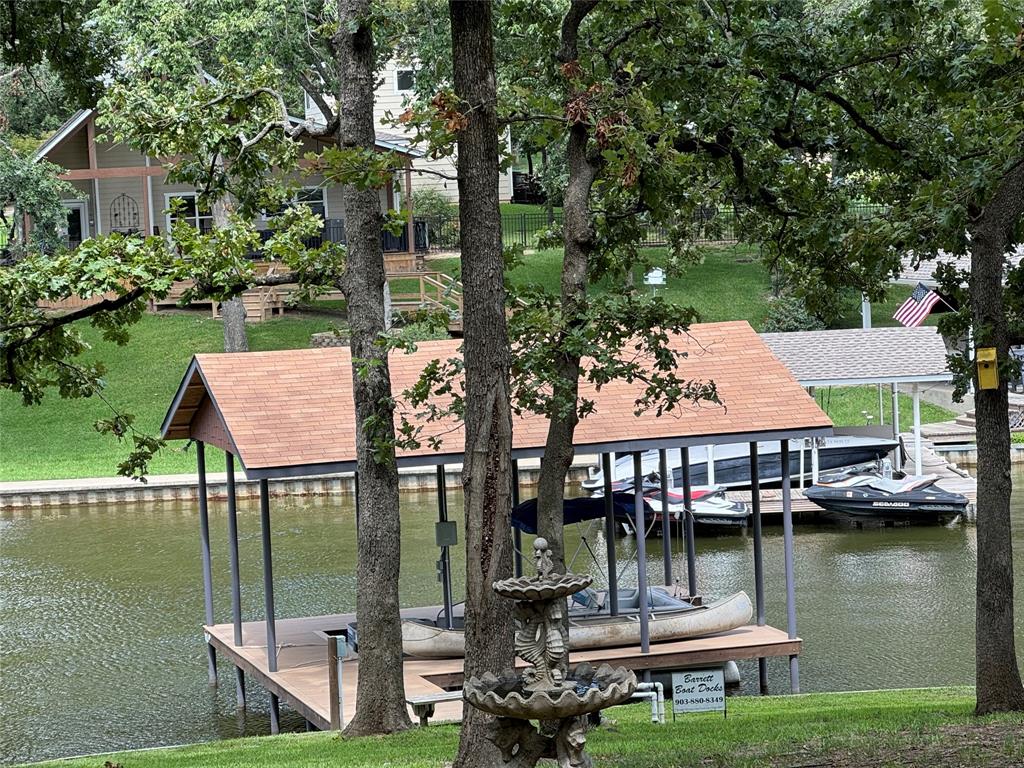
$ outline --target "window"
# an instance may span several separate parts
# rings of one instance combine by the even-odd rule
[[[414,70],[408,68],[396,70],[395,83],[395,89],[397,93],[410,92],[414,89],[415,77]]]
[[[326,196],[324,188],[314,187],[307,187],[298,191],[294,198],[295,204],[304,204],[308,206],[314,214],[319,215],[325,222],[327,218]]]
[[[310,208],[313,214],[317,215],[326,222],[327,218],[326,191],[320,187],[303,187],[293,194],[291,202],[286,204],[276,211],[265,211],[262,217],[266,220],[281,213],[287,208],[299,204],[305,204]]]
[[[196,227],[202,232],[209,232],[213,227],[213,217],[211,211],[197,208],[197,193],[181,193],[165,194],[167,212],[167,223],[168,231],[177,221],[185,221]],[[170,210],[174,201],[182,201],[177,207],[177,211],[173,212]]]

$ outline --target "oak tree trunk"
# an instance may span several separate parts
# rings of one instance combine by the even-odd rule
[[[221,303],[221,316],[223,324],[224,346],[224,352],[245,352],[249,351],[246,327],[246,310],[241,296],[237,296]],[[228,214],[228,206],[224,199],[219,199],[212,204],[213,225],[217,229],[223,229],[229,227]]]
[[[1004,367],[997,389],[976,389],[975,406],[978,459],[977,480],[976,683],[977,714],[1024,709],[1024,693],[1015,650],[1013,603],[1014,599],[1010,499],[1012,489],[1007,384]],[[1003,269],[1013,231],[1024,214],[1024,164],[1024,159],[1002,179],[995,194],[971,228],[972,261],[969,285],[975,349],[995,347],[1000,364],[1006,362],[1009,348],[1008,327],[1004,304]]]
[[[571,127],[567,143],[567,161],[568,179],[563,201],[563,226],[564,254],[560,285],[563,338],[570,337],[581,323],[586,323],[588,261],[596,245],[590,211],[590,196],[597,173],[597,166],[588,155],[589,125],[580,121]],[[555,407],[549,418],[549,426],[540,473],[538,491],[538,533],[548,541],[556,567],[564,571],[563,514],[565,482],[574,457],[574,435],[578,420],[578,382],[580,371],[580,355],[572,350],[563,350],[558,356],[551,395]],[[576,0],[568,11],[562,25],[560,48],[556,57],[563,65],[578,59],[577,41],[579,26],[595,4]]]
[[[399,597],[400,539],[399,489],[394,450],[395,436],[387,348],[378,343],[385,330],[385,273],[381,239],[382,217],[377,189],[342,185],[343,212],[347,237],[347,260],[344,284],[350,326],[353,388],[357,428],[356,438],[359,473],[359,507],[357,585],[357,620],[359,632],[359,657],[356,713],[346,730],[348,736],[395,732],[410,727],[404,688]],[[340,71],[345,74],[340,87],[338,147],[374,152],[373,102],[375,55],[370,18],[370,0],[338,0],[340,28],[333,41]]]
[[[550,416],[538,488],[538,533],[548,541],[557,567],[564,571],[563,514],[565,482],[574,457],[574,435],[578,420],[578,381],[580,373],[580,356],[570,350],[558,354],[556,377],[552,384],[552,398],[557,407]],[[595,242],[590,212],[590,195],[597,170],[587,156],[589,130],[585,124],[576,124],[570,131],[567,147],[568,180],[563,203],[564,256],[561,278],[561,310],[564,326],[563,336],[570,336],[578,325],[585,322],[588,264]]]
[[[510,398],[510,351],[505,310],[504,270],[498,189],[499,171],[499,127],[496,111],[496,92],[491,2],[487,0],[450,0],[454,86],[466,122],[458,133],[458,177],[464,308],[465,434],[464,470],[466,548],[465,677],[504,670],[513,664],[513,628],[511,605],[492,591],[491,583],[512,574],[512,548],[510,532],[512,428]],[[455,768],[489,768],[502,764],[498,750],[486,738],[490,717],[466,704]]]

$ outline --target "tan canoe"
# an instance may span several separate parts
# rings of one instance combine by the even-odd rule
[[[747,594],[742,591],[707,605],[678,611],[651,611],[649,623],[650,641],[655,643],[717,634],[748,624],[754,610]],[[602,616],[570,621],[569,650],[638,645],[640,641],[640,624],[637,614],[620,616]],[[402,620],[403,650],[407,655],[420,658],[456,658],[464,656],[465,648],[463,630],[449,630],[411,620]]]

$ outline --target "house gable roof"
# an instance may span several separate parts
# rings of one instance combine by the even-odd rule
[[[32,158],[34,163],[44,158],[77,132],[88,120],[96,114],[96,109],[79,109],[74,115],[73,115],[45,142],[34,151]],[[394,152],[412,157],[422,157],[424,152],[412,148],[406,143],[402,143],[394,134],[383,134],[376,139],[377,150]],[[293,125],[300,125],[306,121],[289,114],[288,119]]]
[[[80,109],[74,114],[45,142],[34,151],[32,158],[33,162],[38,162],[78,131],[96,111],[92,109]]]
[[[212,443],[237,455],[249,478],[296,476],[353,470],[356,466],[356,420],[352,389],[351,357],[348,347],[230,354],[200,354],[193,359],[165,419],[162,432],[167,439],[203,439],[197,419],[206,398],[221,421],[224,436]],[[689,334],[672,339],[680,355],[677,375],[690,380],[715,381],[722,403],[689,404],[658,416],[651,411],[635,414],[635,404],[645,385],[640,382],[613,381],[599,389],[581,380],[581,396],[594,400],[595,411],[580,421],[574,441],[578,450],[624,452],[712,443],[728,443],[830,433],[833,424],[746,322],[695,325]],[[421,343],[413,354],[394,351],[389,360],[393,391],[411,422],[422,429],[420,448],[398,451],[399,466],[461,463],[464,444],[463,424],[451,418],[429,423],[401,402],[401,393],[412,386],[428,362],[460,355],[457,339]],[[530,413],[514,417],[513,458],[542,455],[547,433],[547,419]],[[208,441],[216,432],[207,421],[201,430]],[[443,440],[438,452],[429,447],[430,435]]]

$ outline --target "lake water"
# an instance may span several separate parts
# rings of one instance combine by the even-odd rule
[[[236,712],[233,685],[208,688],[200,628],[203,613],[197,518],[193,503],[128,506],[96,506],[0,514],[0,762],[15,762],[110,750],[201,741],[269,732],[268,702],[257,685],[250,685],[249,710]],[[800,662],[803,691],[971,684],[973,679],[975,527],[957,526],[859,530],[837,525],[799,525],[796,530],[798,624],[805,646]],[[276,606],[279,618],[355,610],[355,523],[351,498],[291,498],[272,500]],[[439,604],[442,592],[435,579],[434,498],[431,494],[403,494],[402,593],[404,606]],[[743,588],[753,595],[752,540],[747,534],[697,539],[700,591],[720,596]],[[257,620],[262,614],[259,514],[255,500],[240,504],[240,538],[244,618]],[[782,527],[770,526],[764,531],[769,623],[785,628]],[[230,621],[225,505],[211,505],[217,621]],[[1015,473],[1014,536],[1019,650],[1024,650],[1024,472]],[[604,535],[596,527],[583,537],[597,555],[596,563],[572,526],[567,532],[567,552],[581,548],[574,568],[592,571],[603,586]],[[636,581],[626,564],[636,554],[631,537],[617,542],[624,584]],[[769,662],[773,691],[788,691],[786,660]],[[660,543],[652,539],[648,548],[652,584],[661,579]],[[456,597],[462,595],[462,545],[452,550]],[[744,664],[745,691],[756,685],[756,665]],[[282,727],[301,729],[301,718],[284,709]],[[460,521],[461,496],[450,494],[451,517]],[[676,573],[686,574],[683,558],[677,551]]]

